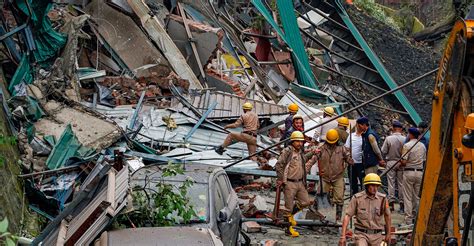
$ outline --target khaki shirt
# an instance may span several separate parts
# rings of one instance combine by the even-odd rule
[[[329,122],[317,128],[316,128],[313,139],[320,141],[326,140],[326,135],[329,130],[332,129],[338,128],[338,125],[337,120],[333,120]],[[332,118],[326,117],[324,119],[323,117],[319,123],[322,123],[327,121],[331,119]]]
[[[287,179],[291,179],[296,180],[302,179],[304,174],[304,171],[302,163],[302,159],[301,154],[294,151],[293,150],[292,155],[289,165],[288,163],[288,172]]]
[[[338,127],[339,128],[336,128],[337,133],[338,131],[339,138],[338,142],[342,144],[343,145],[345,144],[349,135],[349,133],[345,130]]]
[[[426,157],[426,149],[423,143],[420,142],[416,143],[418,139],[413,139],[408,142],[409,143],[404,144],[402,151],[403,160],[407,161],[405,168],[423,169],[423,162],[425,161]],[[410,149],[412,150],[409,153],[405,155]],[[415,145],[413,148],[411,146]]]
[[[350,156],[349,149],[344,146],[332,145],[326,143],[316,150],[316,152],[310,160],[306,164],[306,168],[307,170],[319,160],[319,168],[320,176],[324,181],[329,182],[342,178],[346,167],[345,163],[353,163],[353,162]]]
[[[258,115],[252,111],[248,111],[240,116],[235,123],[227,125],[226,128],[236,128],[243,125],[243,132],[251,132],[256,133],[258,128],[259,128],[259,122]]]
[[[404,136],[400,133],[396,132],[386,138],[382,146],[381,150],[387,161],[396,161],[400,159],[401,157],[402,150],[406,137]]]
[[[286,183],[288,178],[293,179],[303,179],[304,183],[306,183],[305,178],[306,180],[306,172],[304,168],[304,164],[306,163],[306,159],[302,150],[297,153],[294,147],[290,145],[282,150],[275,166],[276,171],[277,175],[277,179],[282,181]],[[301,168],[298,168],[298,163]],[[302,172],[302,175],[299,173]]]
[[[371,197],[367,195],[366,191],[362,191],[354,195],[351,200],[347,208],[346,214],[351,217],[355,216],[355,227],[358,228],[372,230],[384,230],[384,223],[381,221],[384,220],[384,214],[390,216],[390,211],[389,206],[384,194],[377,192],[375,196]],[[386,201],[384,205],[382,205],[382,201]]]

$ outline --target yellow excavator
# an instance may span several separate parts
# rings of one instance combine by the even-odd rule
[[[431,125],[431,135],[421,193],[421,197],[411,242],[412,245],[474,245],[472,222],[474,181],[473,165],[474,149],[474,9],[472,6],[467,17],[456,21],[446,45],[437,76],[433,96],[433,103]]]

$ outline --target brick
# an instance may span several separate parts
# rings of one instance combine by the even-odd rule
[[[249,233],[253,233],[260,232],[262,228],[261,227],[257,222],[251,221],[247,221],[242,224],[242,228],[245,232]]]

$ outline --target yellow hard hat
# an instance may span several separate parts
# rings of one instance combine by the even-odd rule
[[[291,113],[295,113],[298,112],[299,108],[297,104],[293,103],[292,103],[288,105],[288,109]]]
[[[335,112],[333,107],[325,107],[323,111],[325,111],[323,112],[330,116],[332,116],[336,113]]]
[[[333,144],[336,143],[339,139],[339,135],[337,131],[338,130],[332,129],[330,129],[326,134],[326,142],[331,143],[329,144]]]
[[[295,114],[292,118],[293,122],[295,119],[303,119],[303,116],[298,114]]]
[[[474,130],[474,113],[472,113],[468,115],[465,123],[465,128],[470,130]]]
[[[343,126],[348,127],[349,125],[349,119],[346,117],[341,117],[337,119],[338,124]]]
[[[250,110],[254,107],[253,106],[250,102],[247,102],[243,104],[242,108],[246,110]]]
[[[363,182],[364,185],[373,184],[378,185],[382,185],[380,176],[374,173],[370,173],[366,175]]]
[[[304,137],[303,133],[299,131],[293,131],[290,137],[291,142],[292,141],[303,141],[305,140]]]

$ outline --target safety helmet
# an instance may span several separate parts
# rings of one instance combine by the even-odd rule
[[[326,142],[331,143],[329,144],[333,144],[336,143],[339,139],[339,135],[337,131],[338,130],[332,129],[330,129],[326,134]]]
[[[296,119],[302,119],[303,121],[303,116],[298,114],[296,114],[292,117],[292,121],[294,121]]]
[[[243,104],[242,108],[245,110],[250,110],[254,107],[253,106],[250,102],[247,102]]]
[[[292,141],[303,141],[305,140],[304,137],[303,133],[299,131],[293,131],[290,137],[291,142]]]
[[[323,111],[325,113],[330,116],[332,116],[336,113],[335,112],[333,107],[325,107]]]
[[[294,113],[298,112],[299,108],[297,104],[293,103],[292,103],[288,105],[288,108],[289,112]]]
[[[370,173],[366,175],[363,182],[364,185],[374,184],[377,185],[382,185],[380,176],[374,173]]]
[[[349,119],[346,117],[339,117],[337,121],[339,125],[341,125],[347,127],[349,126]]]
[[[465,128],[470,130],[474,130],[474,113],[472,113],[468,115],[465,123]]]

